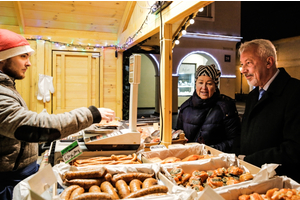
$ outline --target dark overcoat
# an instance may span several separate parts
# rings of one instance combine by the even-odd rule
[[[270,85],[268,89],[258,102],[259,88],[257,87],[249,93],[246,103],[245,112],[243,116],[240,149],[239,154],[246,155],[245,160],[259,167],[266,163],[276,163],[282,165],[276,169],[277,174],[281,175],[285,175],[292,178],[300,183],[300,175],[299,171],[300,167],[300,81],[291,77],[285,70],[284,68],[279,68],[280,72]]]
[[[196,92],[187,100],[181,105],[180,110],[177,121],[176,130],[180,129],[183,130],[189,142],[194,142],[203,143],[224,152],[230,152],[233,144],[234,139],[239,136],[241,127],[240,123],[240,119],[236,108],[235,101],[229,97],[225,95],[220,94],[218,88],[211,98],[203,100],[198,96]]]

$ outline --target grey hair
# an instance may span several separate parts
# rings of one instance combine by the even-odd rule
[[[239,49],[239,55],[241,55],[244,51],[250,47],[256,46],[257,48],[257,52],[262,59],[266,58],[270,56],[271,56],[274,58],[276,66],[277,64],[277,58],[276,49],[272,42],[268,40],[264,39],[254,39],[256,40],[249,41],[241,44],[241,45]]]

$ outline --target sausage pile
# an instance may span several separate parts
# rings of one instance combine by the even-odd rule
[[[244,194],[244,195],[239,196],[239,200],[265,200],[263,199],[270,200],[299,200],[300,198],[300,191],[294,189],[290,189],[284,188],[279,190],[278,188],[274,188],[267,191],[266,194],[261,194],[261,195],[257,193],[253,193],[249,195]]]
[[[162,160],[158,157],[149,158],[147,159],[151,161],[151,162],[164,164],[167,163],[183,162],[188,161],[192,161],[196,160],[212,158],[214,156],[208,155],[190,155],[183,159],[181,159],[177,157],[168,157],[163,160]]]
[[[66,172],[63,176],[64,183],[69,186],[60,194],[61,199],[66,200],[84,200],[97,199],[101,200],[110,199],[124,199],[141,197],[146,196],[153,196],[166,195],[168,191],[167,187],[162,185],[158,185],[157,180],[153,178],[154,174],[140,173],[128,173],[114,174],[113,176],[109,173],[107,171],[105,167],[99,167],[99,168],[86,171],[70,171]]]
[[[241,168],[234,166],[232,166],[228,168],[219,168],[215,170],[205,171],[200,171],[196,170],[191,173],[193,174],[185,173],[182,168],[178,167],[175,167],[169,171],[171,176],[175,181],[178,185],[181,185],[188,188],[192,188],[196,190],[197,191],[201,191],[205,188],[204,187],[208,185],[213,188],[221,187],[223,186],[235,184],[240,182],[253,179],[253,175],[249,173],[245,173]]]
[[[105,164],[109,165],[126,164],[141,164],[142,162],[138,159],[136,154],[134,153],[131,155],[112,155],[109,157],[94,157],[86,159],[76,159],[74,162],[70,163],[70,164],[77,167],[82,167],[94,165],[101,165]]]

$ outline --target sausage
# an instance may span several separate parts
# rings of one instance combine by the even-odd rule
[[[100,192],[96,192],[92,193],[84,193],[79,195],[72,200],[110,200],[114,199],[111,194],[106,193],[102,192],[98,193]]]
[[[135,179],[131,181],[129,185],[131,193],[132,192],[134,192],[141,189],[142,182],[140,181],[141,180]]]
[[[122,179],[123,180],[128,183],[134,179],[140,179],[138,180],[143,181],[147,178],[152,178],[154,174],[153,172],[153,174],[141,173],[123,173],[121,174],[117,174],[113,176],[112,180],[111,180],[114,185],[117,181]]]
[[[71,200],[77,196],[84,193],[85,192],[84,188],[80,187],[79,187],[74,190],[73,191],[71,194],[70,198],[69,199]]]
[[[135,161],[137,160],[137,156],[134,152],[133,154],[133,158],[130,160]]]
[[[122,199],[129,195],[130,193],[130,191],[127,184],[124,180],[118,180],[116,183],[116,188],[118,192],[120,198]]]
[[[167,193],[154,193],[152,194],[146,195],[143,197],[150,196],[160,196],[167,195]]]
[[[113,199],[119,199],[119,197],[114,188],[111,184],[110,182],[106,181],[102,183],[100,187],[102,192],[108,193],[112,195]]]
[[[107,173],[104,177],[105,180],[110,182],[112,178],[112,175],[109,173]]]
[[[155,185],[153,186],[152,186],[148,188],[144,188],[142,189],[132,193],[126,197],[125,198],[125,199],[130,198],[135,198],[140,197],[151,194],[158,193],[166,193],[168,192],[168,188],[166,186],[160,185]]]
[[[156,179],[152,178],[148,178],[146,179],[145,179],[142,185],[142,188],[147,188],[154,185],[158,185],[156,184],[158,183]]]
[[[80,185],[78,186],[85,188],[83,189],[88,189],[92,186],[95,185],[99,185],[105,180],[101,179],[75,179],[71,180],[65,180],[65,183],[71,185]]]
[[[101,192],[101,190],[99,186],[98,185],[94,185],[90,187],[89,190],[90,193],[97,192]]]
[[[82,179],[95,178],[99,178],[103,177],[106,173],[106,168],[102,167],[99,167],[99,168],[87,171],[69,171],[64,174],[64,178],[63,179],[71,180],[74,179]]]
[[[78,185],[73,185],[68,187],[60,194],[60,198],[63,200],[69,200],[71,193],[77,188],[81,186]]]

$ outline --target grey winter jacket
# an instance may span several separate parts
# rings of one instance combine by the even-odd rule
[[[80,108],[61,114],[53,115],[46,112],[37,113],[29,110],[28,109],[25,102],[17,91],[15,87],[14,79],[8,76],[0,71],[0,166],[0,172],[12,171],[23,168],[31,163],[36,161],[38,156],[38,142],[47,142],[62,138],[88,127],[94,123],[98,123],[101,121],[101,117],[100,113],[96,107],[92,106],[88,108],[84,107]]]

